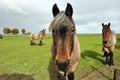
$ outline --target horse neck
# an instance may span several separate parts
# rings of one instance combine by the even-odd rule
[[[44,32],[40,32],[38,36],[42,39],[45,35],[45,33]]]
[[[45,36],[45,32],[43,32],[42,35]]]
[[[112,45],[113,47],[115,43],[114,40],[114,36],[115,36],[113,31],[111,29],[109,35],[108,45],[112,47]]]
[[[79,52],[80,54],[80,45],[79,40],[76,34],[74,34],[74,41],[73,48],[72,52],[76,52],[74,53],[77,54],[79,56],[80,56]]]
[[[113,40],[112,39],[112,31],[110,29],[109,36],[109,41]]]
[[[41,33],[40,31],[38,34],[38,37],[40,37]]]

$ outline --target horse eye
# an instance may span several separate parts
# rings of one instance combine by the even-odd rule
[[[56,31],[52,30],[52,34],[53,33]]]
[[[55,30],[52,30],[52,33],[54,37],[55,35]]]

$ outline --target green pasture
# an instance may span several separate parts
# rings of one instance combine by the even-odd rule
[[[4,38],[2,39],[0,39],[0,75],[7,74],[11,75],[13,74],[17,75],[21,74],[30,75],[36,80],[56,80],[56,76],[55,73],[56,73],[51,56],[51,50],[52,36],[50,35],[46,35],[43,40],[43,46],[36,45],[32,46],[30,46],[30,41],[29,36],[23,35],[16,36],[12,35],[6,35],[2,37]],[[102,57],[103,53],[102,50],[102,46],[101,35],[99,34],[79,34],[78,37],[80,42],[81,50],[81,59],[79,63],[79,65],[76,72],[75,73],[75,80],[86,80],[83,78],[90,76],[91,73],[96,69],[102,70],[101,73],[101,74],[103,73],[101,80],[106,80],[113,79],[113,72],[115,68],[120,69],[120,35],[117,35],[117,44],[116,48],[114,52],[115,66],[111,67],[107,66],[103,64],[104,58]],[[94,76],[93,79],[86,79],[89,80],[99,80],[98,78],[94,79]],[[38,40],[34,41],[38,44]]]

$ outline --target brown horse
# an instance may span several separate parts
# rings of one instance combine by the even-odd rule
[[[68,3],[65,11],[61,11],[60,13],[59,9],[55,3],[52,10],[54,18],[49,27],[49,31],[52,31],[53,42],[51,48],[52,55],[53,59],[55,62],[56,67],[58,74],[57,79],[60,80],[66,80],[66,75],[68,78],[68,80],[74,80],[74,73],[78,65],[80,58],[80,47],[78,38],[76,34],[75,24],[74,23],[72,18],[73,10],[72,6]]]
[[[110,29],[110,23],[107,24],[109,25],[104,25],[104,23],[102,23],[103,28],[102,31],[102,40],[103,46],[102,50],[104,53],[104,55],[102,56],[106,57],[105,65],[106,64],[110,65],[108,66],[114,65],[113,54],[114,49],[116,42],[116,36],[115,32]]]
[[[42,44],[42,40],[46,33],[46,29],[44,29],[38,33],[31,33],[30,36],[30,45],[34,45],[35,43],[33,40],[35,39],[41,41],[39,43],[40,47]]]

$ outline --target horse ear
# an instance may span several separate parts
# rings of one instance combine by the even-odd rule
[[[102,26],[104,26],[104,23],[102,23]]]
[[[66,8],[65,13],[68,17],[72,17],[73,12],[73,8],[72,8],[71,4],[67,3],[67,7]]]
[[[109,26],[112,24],[108,23],[108,27]]]
[[[53,16],[55,17],[59,12],[59,7],[58,9],[57,4],[54,4],[52,10]]]

